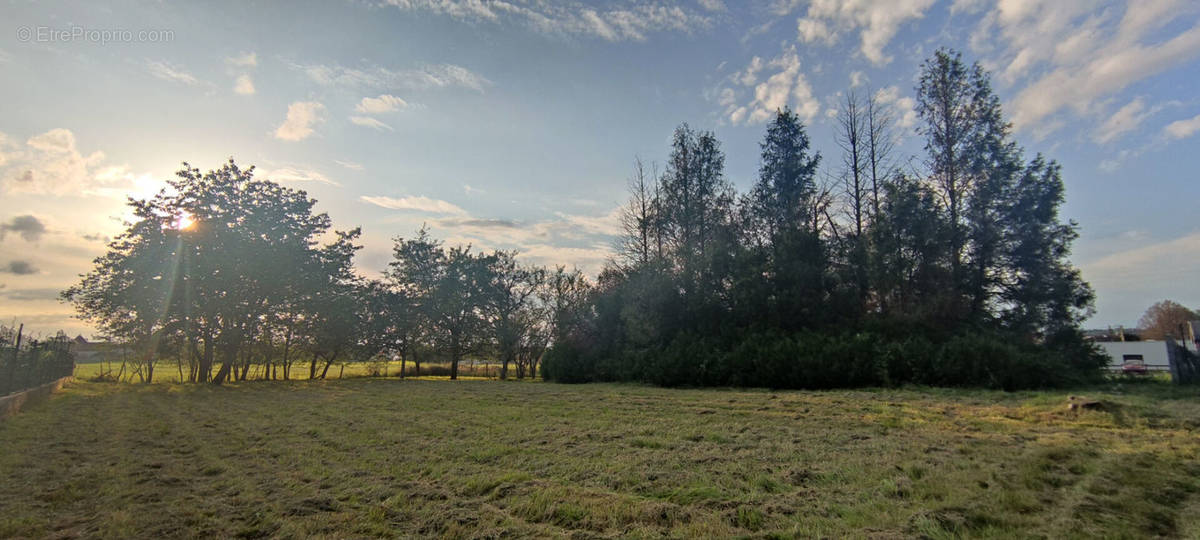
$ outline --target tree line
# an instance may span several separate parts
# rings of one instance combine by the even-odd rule
[[[673,134],[671,150],[661,173],[636,161],[618,254],[600,275],[572,332],[552,344],[543,374],[559,381],[638,380],[668,385],[734,385],[784,387],[836,387],[911,383],[1015,388],[1063,384],[1099,375],[1104,361],[1084,339],[1078,325],[1090,313],[1094,294],[1067,258],[1079,227],[1058,217],[1065,194],[1059,164],[1040,155],[1027,159],[1015,140],[985,71],[950,50],[939,50],[921,65],[916,107],[925,155],[911,160],[898,160],[895,121],[874,96],[847,92],[839,107],[835,139],[842,156],[830,167],[812,147],[805,125],[791,110],[779,110],[762,139],[758,180],[746,193],[738,193],[724,175],[724,155],[715,134],[682,125]]]
[[[242,169],[232,160],[207,174],[186,164],[167,189],[146,200],[130,200],[135,218],[77,283],[61,295],[75,306],[80,316],[133,350],[135,368],[150,382],[160,361],[176,359],[181,380],[218,383],[249,378],[252,366],[266,379],[292,379],[295,369],[307,370],[307,378],[326,378],[332,365],[400,359],[402,377],[411,361],[420,376],[422,359],[449,359],[451,379],[457,378],[460,362],[468,355],[499,359],[499,378],[536,376],[543,353],[556,334],[566,333],[562,307],[586,283],[581,273],[560,266],[552,270],[520,263],[512,251],[475,252],[468,246],[446,247],[422,229],[413,238],[395,238],[394,257],[379,279],[363,278],[352,265],[361,230],[335,231],[327,214],[312,212],[316,202],[301,191],[254,177],[254,167]]]
[[[306,193],[255,177],[232,160],[207,174],[185,163],[168,189],[146,200],[130,200],[135,218],[63,298],[105,333],[132,346],[148,381],[158,360],[176,358],[183,379],[199,382],[246,379],[256,365],[265,378],[290,378],[294,369],[307,369],[309,378],[324,378],[333,365],[393,358],[417,366],[433,357],[449,360],[451,379],[465,357],[498,359],[501,378],[542,376],[564,382],[630,380],[669,385],[729,385],[786,387],[834,387],[914,383],[1012,388],[1062,384],[1097,375],[1104,363],[1078,330],[1091,308],[1094,293],[1067,259],[1079,227],[1058,217],[1064,193],[1059,164],[1040,155],[1027,159],[1013,137],[985,71],[942,49],[921,66],[916,102],[926,155],[906,160],[897,155],[896,121],[872,95],[847,92],[839,108],[835,140],[842,153],[831,167],[813,148],[805,125],[790,109],[779,110],[762,139],[758,180],[746,193],[738,193],[725,176],[722,146],[713,133],[679,126],[662,170],[636,161],[615,253],[594,284],[579,272],[522,264],[512,251],[479,252],[468,246],[444,246],[423,228],[410,238],[395,238],[392,260],[379,279],[364,279],[353,267],[361,230],[337,231]]]

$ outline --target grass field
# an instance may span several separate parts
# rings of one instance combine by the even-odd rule
[[[370,376],[370,369],[379,369],[390,376],[398,376],[403,365],[410,377],[415,375],[415,365],[411,362],[404,364],[398,361],[374,363],[358,362],[331,366],[326,379],[338,379]],[[119,362],[104,362],[76,363],[74,374],[77,379],[92,380],[103,374],[109,374],[113,378],[120,374],[122,382],[143,382],[128,366],[123,373]],[[463,362],[459,367],[459,379],[498,379],[500,368],[499,364]],[[185,365],[181,371],[185,376],[181,377],[180,367],[176,362],[165,361],[156,363],[153,378],[153,383],[178,383],[184,380],[188,371]],[[450,364],[446,362],[426,362],[421,364],[421,378],[435,380],[448,379]],[[305,362],[297,362],[292,366],[290,378],[296,380],[307,380],[309,373],[309,364]],[[252,367],[248,378],[254,382],[263,377],[262,367],[257,365]],[[516,377],[515,367],[510,365],[510,377]],[[214,373],[220,368],[219,363],[214,366]],[[277,376],[282,378],[282,371],[277,371]],[[382,364],[387,364],[384,372]],[[317,369],[323,368],[323,363]]]
[[[225,386],[74,383],[52,400],[0,423],[0,537],[386,536],[759,537],[1200,537],[1200,391],[1153,383],[1109,387],[1084,393],[1105,403],[1106,411],[1067,412],[1065,392],[1016,393],[934,390],[795,392],[661,389],[641,386],[365,379],[248,383]]]

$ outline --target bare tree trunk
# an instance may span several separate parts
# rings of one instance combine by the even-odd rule
[[[321,379],[325,379],[328,371],[330,367],[335,360],[338,356],[338,353],[332,353],[325,364],[320,376]]]

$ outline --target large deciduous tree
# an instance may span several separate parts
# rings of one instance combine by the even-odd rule
[[[1184,325],[1191,321],[1200,320],[1200,314],[1193,310],[1171,300],[1162,300],[1149,307],[1139,321],[1139,326],[1142,331],[1142,337],[1148,339],[1164,339],[1168,336],[1181,338]]]
[[[140,344],[152,343],[168,335],[179,335],[195,365],[193,380],[223,382],[249,351],[248,344],[279,311],[299,311],[345,275],[347,260],[329,261],[330,252],[342,250],[357,233],[343,235],[331,246],[322,250],[317,241],[332,228],[328,215],[312,211],[316,202],[301,191],[254,177],[254,168],[241,169],[232,159],[221,167],[204,173],[186,164],[167,188],[149,199],[129,201],[134,217],[79,283],[63,292],[63,297],[74,304],[80,316],[117,338]],[[143,354],[153,354],[155,347],[145,346]]]

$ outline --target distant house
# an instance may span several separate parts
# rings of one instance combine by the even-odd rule
[[[1167,349],[1167,341],[1101,341],[1097,343],[1109,358],[1109,371],[1136,373],[1158,371],[1170,371]]]
[[[93,363],[103,360],[104,352],[109,344],[106,342],[90,342],[81,335],[77,335],[72,341],[71,346],[71,350],[74,354],[76,363]]]

